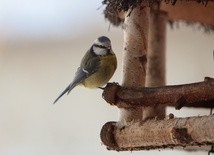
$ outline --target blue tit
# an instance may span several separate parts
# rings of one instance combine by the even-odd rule
[[[86,53],[81,62],[80,66],[77,70],[75,76],[73,80],[54,102],[55,104],[65,93],[69,94],[69,93],[74,87],[78,85],[82,85],[88,88],[97,88],[107,84],[107,83],[113,75],[117,67],[117,62],[116,57],[111,47],[111,42],[109,38],[105,36],[101,36],[95,40],[93,44],[90,48]]]

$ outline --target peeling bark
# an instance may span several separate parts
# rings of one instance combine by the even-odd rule
[[[205,146],[209,145],[214,144],[214,131],[213,133],[214,125],[214,114],[209,116],[202,116],[183,118],[179,118],[162,120],[158,120],[154,119],[140,122],[137,122],[127,126],[123,126],[122,128],[117,126],[117,123],[113,122],[109,122],[104,125],[101,131],[101,138],[102,142],[106,145],[108,149],[113,150],[121,151],[128,150],[144,150],[162,148],[184,147],[191,146]]]

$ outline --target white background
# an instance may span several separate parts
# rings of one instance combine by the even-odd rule
[[[113,48],[118,58],[118,68],[114,76],[111,80],[121,83],[123,35],[122,29],[111,26],[108,32],[109,22],[104,20],[103,12],[104,6],[97,10],[101,5],[101,0],[87,2],[82,0],[61,0],[47,0],[43,1],[35,0],[1,0],[0,3],[0,112],[0,154],[5,155],[64,155],[95,154],[109,155],[120,154],[124,155],[129,154],[160,154],[193,155],[207,154],[207,152],[189,152],[173,150],[165,150],[129,152],[122,152],[108,151],[101,143],[99,135],[102,125],[109,121],[117,121],[118,117],[118,109],[105,103],[101,96],[102,90],[90,90],[83,88],[75,88],[68,96],[66,95],[55,105],[52,104],[55,99],[67,85],[71,82],[82,57],[94,41],[98,36],[105,35],[111,38]],[[214,77],[214,63],[213,58],[214,42],[214,38],[213,34],[206,34],[191,27],[180,26],[182,27],[173,29],[167,27],[167,84],[179,84],[202,81],[205,76]],[[210,110],[198,109],[197,110],[184,108],[179,111],[169,108],[166,113],[174,113],[175,117],[180,117],[198,115],[208,115]]]

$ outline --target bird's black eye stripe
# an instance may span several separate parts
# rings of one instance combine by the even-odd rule
[[[94,45],[92,46],[101,48],[106,49],[106,47],[101,45],[94,44]]]

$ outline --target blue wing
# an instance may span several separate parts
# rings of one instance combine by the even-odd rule
[[[59,96],[54,102],[54,105],[65,93],[69,93],[73,88],[84,80],[88,77],[88,74],[86,70],[85,72],[82,68],[78,68],[77,73],[76,71],[75,77],[72,83],[67,86],[66,88]]]
[[[75,77],[72,83],[67,86],[67,87],[59,96],[54,102],[55,103],[66,93],[68,93],[77,85],[81,83],[88,77],[93,74],[98,70],[99,66],[99,57],[97,56],[91,56],[92,52],[91,53],[92,48],[91,46],[91,48],[86,54],[83,58],[81,63],[81,67],[79,67],[75,75]]]

